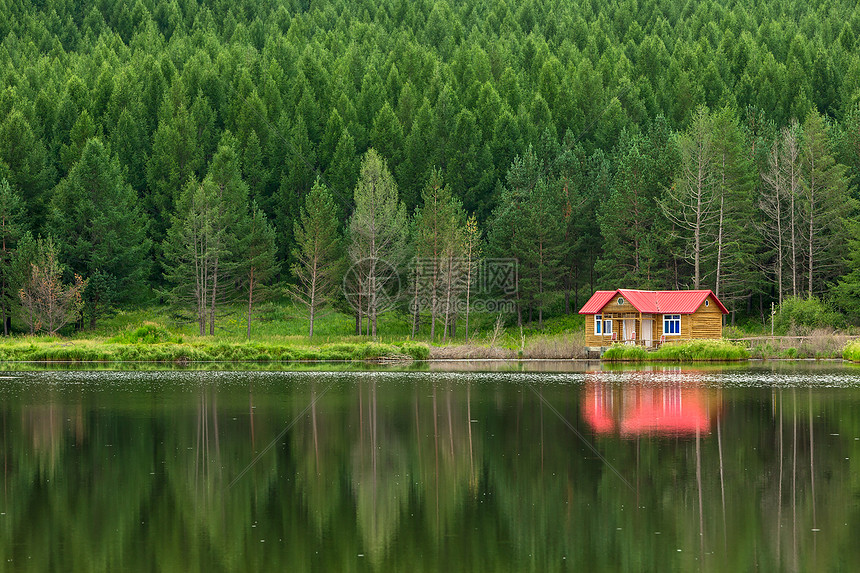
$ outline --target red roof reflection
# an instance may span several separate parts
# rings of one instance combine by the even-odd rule
[[[625,391],[625,407],[620,429],[621,435],[652,434],[663,434],[670,435],[703,432],[709,432],[710,422],[705,403],[705,397],[701,389],[684,389],[677,387],[667,387],[665,388],[630,388]]]
[[[688,381],[659,386],[648,386],[633,382],[626,386],[593,379],[587,381],[584,389],[582,404],[584,420],[596,434],[619,434],[623,436],[650,435],[676,436],[710,432],[712,409],[718,407],[719,401],[710,390],[690,385]],[[600,377],[596,374],[588,377]]]

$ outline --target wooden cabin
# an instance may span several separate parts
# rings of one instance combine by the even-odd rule
[[[597,291],[578,313],[585,315],[585,332],[586,346],[592,348],[607,347],[616,341],[653,347],[665,342],[684,341],[694,339],[719,339],[722,335],[722,315],[729,313],[711,290],[667,291],[651,291],[620,289],[612,291]]]

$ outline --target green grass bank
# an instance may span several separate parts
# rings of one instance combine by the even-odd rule
[[[750,359],[750,354],[744,346],[723,340],[702,340],[673,344],[666,344],[654,351],[648,351],[642,347],[617,344],[608,349],[601,357],[602,361],[615,362],[686,362],[709,361],[738,361]]]
[[[307,338],[307,321],[299,310],[291,305],[275,302],[262,305],[252,328],[251,342],[246,339],[246,318],[241,308],[229,309],[222,318],[214,335],[200,336],[195,325],[178,323],[167,308],[158,306],[120,310],[99,322],[97,328],[78,331],[67,328],[58,336],[16,334],[8,338],[0,338],[0,361],[105,362],[148,362],[187,364],[211,362],[251,362],[368,361],[489,358],[515,359],[520,358],[568,359],[585,357],[582,319],[578,316],[564,316],[544,321],[543,328],[505,325],[494,315],[473,315],[467,341],[463,322],[459,324],[457,335],[443,340],[439,333],[434,341],[429,338],[429,324],[424,324],[415,341],[411,339],[411,317],[395,312],[387,313],[379,319],[379,332],[376,339],[354,334],[354,317],[336,312],[325,314],[316,321],[314,339]]]
[[[860,362],[860,341],[855,341],[848,344],[844,349],[842,355],[844,359],[849,360],[855,362]]]

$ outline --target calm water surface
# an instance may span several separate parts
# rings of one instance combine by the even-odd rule
[[[470,365],[451,363],[444,371],[146,372],[1,372],[3,479],[0,500],[0,570],[29,571],[465,571],[860,570],[860,369],[840,364],[784,364],[718,368],[654,367],[643,370],[601,370],[600,365],[536,364],[528,372],[509,364],[489,363],[470,373]]]

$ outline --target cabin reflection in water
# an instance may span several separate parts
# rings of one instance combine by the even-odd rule
[[[697,385],[698,373],[694,371],[672,371],[663,384],[655,385],[653,379],[654,372],[626,372],[622,383],[603,372],[588,373],[582,399],[583,418],[595,434],[617,434],[628,437],[643,435],[672,436],[694,435],[698,432],[703,434],[710,433],[712,418],[717,419],[721,399],[717,392]]]

